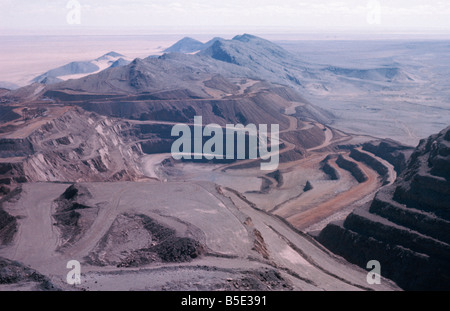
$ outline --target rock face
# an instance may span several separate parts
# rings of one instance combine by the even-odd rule
[[[69,110],[60,117],[43,124],[24,138],[0,139],[0,184],[9,185],[26,182],[52,181],[65,182],[88,181],[106,181],[133,180],[142,176],[138,163],[138,159],[142,154],[140,145],[124,141],[121,131],[127,131],[127,124],[117,120],[99,116],[94,113],[89,113],[79,108],[69,109]]]
[[[379,191],[371,203],[355,210],[342,222],[331,223],[321,231],[317,238],[326,247],[350,261],[364,267],[369,260],[378,260],[381,264],[381,274],[395,281],[398,285],[407,290],[450,290],[450,127],[439,133],[421,141],[409,160],[406,168],[394,184]]]
[[[393,165],[397,173],[399,174],[406,168],[406,164],[407,160],[415,149],[407,146],[403,146],[396,142],[388,139],[386,139],[381,141],[380,140],[368,142],[363,144],[362,149],[382,158],[386,160]]]

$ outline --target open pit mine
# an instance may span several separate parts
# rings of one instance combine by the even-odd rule
[[[333,127],[334,114],[315,105],[303,95],[303,82],[320,75],[321,69],[307,64],[276,44],[250,35],[241,35],[229,40],[218,38],[194,54],[169,52],[157,57],[133,60],[80,78],[63,81],[41,81],[19,89],[0,91],[0,290],[259,290],[263,291],[334,290],[391,290],[450,289],[450,127],[423,140],[415,149],[390,139],[343,131]],[[194,117],[201,116],[204,124],[216,124],[224,129],[229,124],[277,124],[279,128],[279,165],[271,171],[261,170],[262,158],[247,156],[243,159],[174,159],[170,151],[177,138],[171,135],[172,128],[179,123],[194,130]],[[74,286],[67,283],[68,261],[79,261],[81,268],[81,284]],[[373,259],[381,264],[380,282],[368,283],[366,264]]]

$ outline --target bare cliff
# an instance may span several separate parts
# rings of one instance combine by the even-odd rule
[[[121,133],[127,130],[126,123],[85,111],[79,108],[71,108],[61,116],[50,121],[44,123],[24,138],[9,138],[0,140],[0,183],[8,187],[25,182],[48,182],[105,181],[133,180],[142,175],[137,160],[142,153],[140,145],[125,141]]]

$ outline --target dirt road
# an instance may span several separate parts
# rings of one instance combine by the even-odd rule
[[[289,217],[287,220],[295,227],[300,230],[304,229],[313,224],[335,213],[341,209],[350,205],[354,202],[359,200],[368,195],[375,192],[380,187],[379,175],[374,171],[362,163],[358,162],[358,165],[368,178],[365,182],[359,184],[349,190],[339,194],[331,199],[317,206],[293,216]]]

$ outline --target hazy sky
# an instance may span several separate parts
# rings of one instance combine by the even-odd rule
[[[307,0],[126,0],[71,0],[73,4],[80,3],[80,8],[78,12],[76,5],[68,9],[69,0],[0,0],[0,33],[7,34],[18,30],[28,32],[47,32],[76,31],[81,33],[92,30],[114,33],[118,31],[130,31],[137,30],[149,33],[211,33],[243,32],[256,30],[274,32],[280,31],[297,32],[338,32],[342,31],[363,32],[437,32],[450,33],[450,1],[426,0],[344,0],[340,1],[320,0],[311,1]]]

